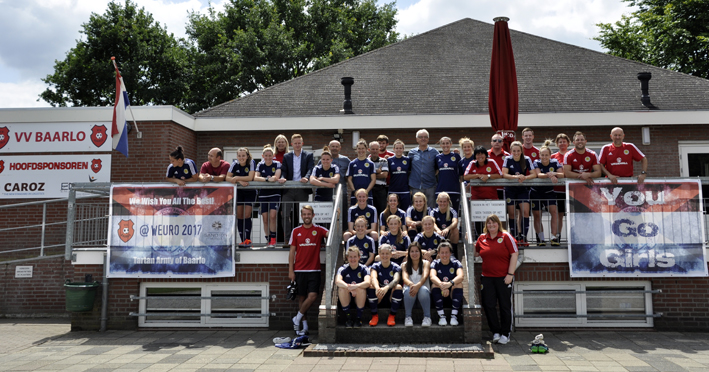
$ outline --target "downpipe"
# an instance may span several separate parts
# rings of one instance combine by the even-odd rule
[[[102,301],[101,310],[100,327],[99,332],[105,332],[107,327],[107,315],[108,295],[109,281],[107,276],[108,272],[108,257],[107,253],[104,253],[104,266],[102,284]]]

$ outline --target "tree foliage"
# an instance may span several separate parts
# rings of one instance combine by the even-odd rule
[[[593,39],[600,41],[602,46],[608,50],[610,54],[709,79],[709,1],[703,0],[621,0],[638,9],[629,16],[623,15],[621,19],[614,24],[596,24],[600,29],[600,35]]]
[[[186,33],[194,44],[191,63],[192,67],[190,111],[195,111],[228,101],[271,85],[291,79],[397,41],[398,35],[394,30],[396,24],[394,3],[378,7],[375,0],[229,0],[223,12],[217,13],[211,7],[207,15],[191,14]]]
[[[187,84],[184,79],[188,61],[188,49],[162,26],[153,20],[153,16],[142,8],[138,9],[133,2],[127,0],[125,6],[111,1],[103,15],[93,13],[87,23],[82,24],[82,38],[78,40],[76,46],[68,51],[65,60],[55,60],[54,73],[43,79],[50,87],[40,94],[40,98],[54,106],[102,106],[114,104],[115,96],[115,71],[110,59],[114,55],[129,93],[132,105],[150,105],[171,104],[179,107],[183,106],[188,93]]]

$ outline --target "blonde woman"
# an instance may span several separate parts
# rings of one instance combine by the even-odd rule
[[[281,199],[281,195],[279,189],[262,189],[259,193],[258,200],[261,206],[261,212],[264,228],[264,233],[267,233],[266,239],[268,243],[268,247],[275,247],[276,243],[277,225],[277,219],[278,211]],[[264,146],[262,153],[262,161],[257,165],[257,169],[254,176],[254,181],[277,183],[285,180],[281,178],[281,163],[274,160],[274,149],[268,144]]]

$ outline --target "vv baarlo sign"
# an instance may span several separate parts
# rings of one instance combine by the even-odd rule
[[[707,276],[707,267],[704,252],[704,225],[701,186],[698,180],[674,180],[665,182],[648,182],[639,185],[635,182],[621,181],[617,184],[599,182],[589,185],[583,182],[567,182],[569,210],[568,224],[570,273],[572,277],[628,277]]]

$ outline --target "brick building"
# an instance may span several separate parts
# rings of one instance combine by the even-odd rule
[[[129,133],[130,158],[111,152],[110,182],[158,182],[163,179],[168,155],[178,144],[185,148],[185,156],[202,164],[210,148],[219,147],[225,150],[225,160],[231,161],[241,145],[257,150],[280,134],[302,133],[306,149],[318,151],[334,137],[341,137],[345,156],[354,157],[353,144],[361,137],[371,141],[381,134],[406,142],[408,148],[415,143],[415,131],[428,128],[432,141],[446,135],[456,140],[465,136],[489,148],[491,130],[487,109],[488,85],[493,25],[465,19],[191,115],[172,107],[133,107],[143,137],[138,139],[136,129]],[[561,132],[571,135],[578,130],[585,132],[591,149],[609,142],[612,127],[624,127],[627,142],[636,143],[649,159],[649,177],[709,176],[709,81],[702,79],[511,30],[519,87],[519,127],[533,127],[537,145]],[[517,279],[518,290],[554,290],[608,288],[659,290],[663,293],[646,293],[626,302],[630,306],[642,306],[643,313],[663,313],[662,317],[630,322],[619,319],[593,323],[581,318],[541,321],[517,320],[517,326],[578,327],[654,327],[660,329],[709,330],[709,278],[570,279],[566,247],[528,249]],[[0,312],[6,316],[65,315],[62,284],[64,279],[82,280],[87,273],[100,280],[102,273],[102,252],[79,252],[73,263],[63,259],[65,231],[60,224],[46,226],[44,242],[46,255],[58,257],[4,264],[0,276]],[[265,294],[278,296],[269,306],[267,322],[251,326],[287,327],[295,304],[282,300],[287,280],[287,251],[281,250],[242,253],[236,277],[198,281],[125,279],[111,279],[108,319],[109,328],[137,328],[139,320],[127,314],[139,311],[140,301],[130,301],[129,295],[139,295],[152,287],[207,287],[211,285],[252,283]],[[48,109],[0,109],[0,128],[8,124],[46,123],[60,128],[67,123],[110,123],[111,108],[52,108]],[[42,223],[42,205],[0,209],[0,224],[8,228]],[[3,234],[0,252],[39,246],[38,228]],[[353,77],[352,96],[354,116],[341,113],[343,94],[341,77]],[[98,311],[71,315],[75,328],[98,328]],[[593,298],[578,295],[564,298],[567,314],[582,312]],[[66,204],[56,203],[46,206],[47,224],[66,220]],[[649,93],[654,110],[641,103],[640,72],[650,72]],[[14,278],[15,266],[34,266],[33,278]],[[29,155],[0,149],[0,159]],[[4,254],[4,261],[27,258],[18,252]],[[0,199],[1,206],[34,199]],[[43,155],[80,155],[87,151],[65,151]]]

